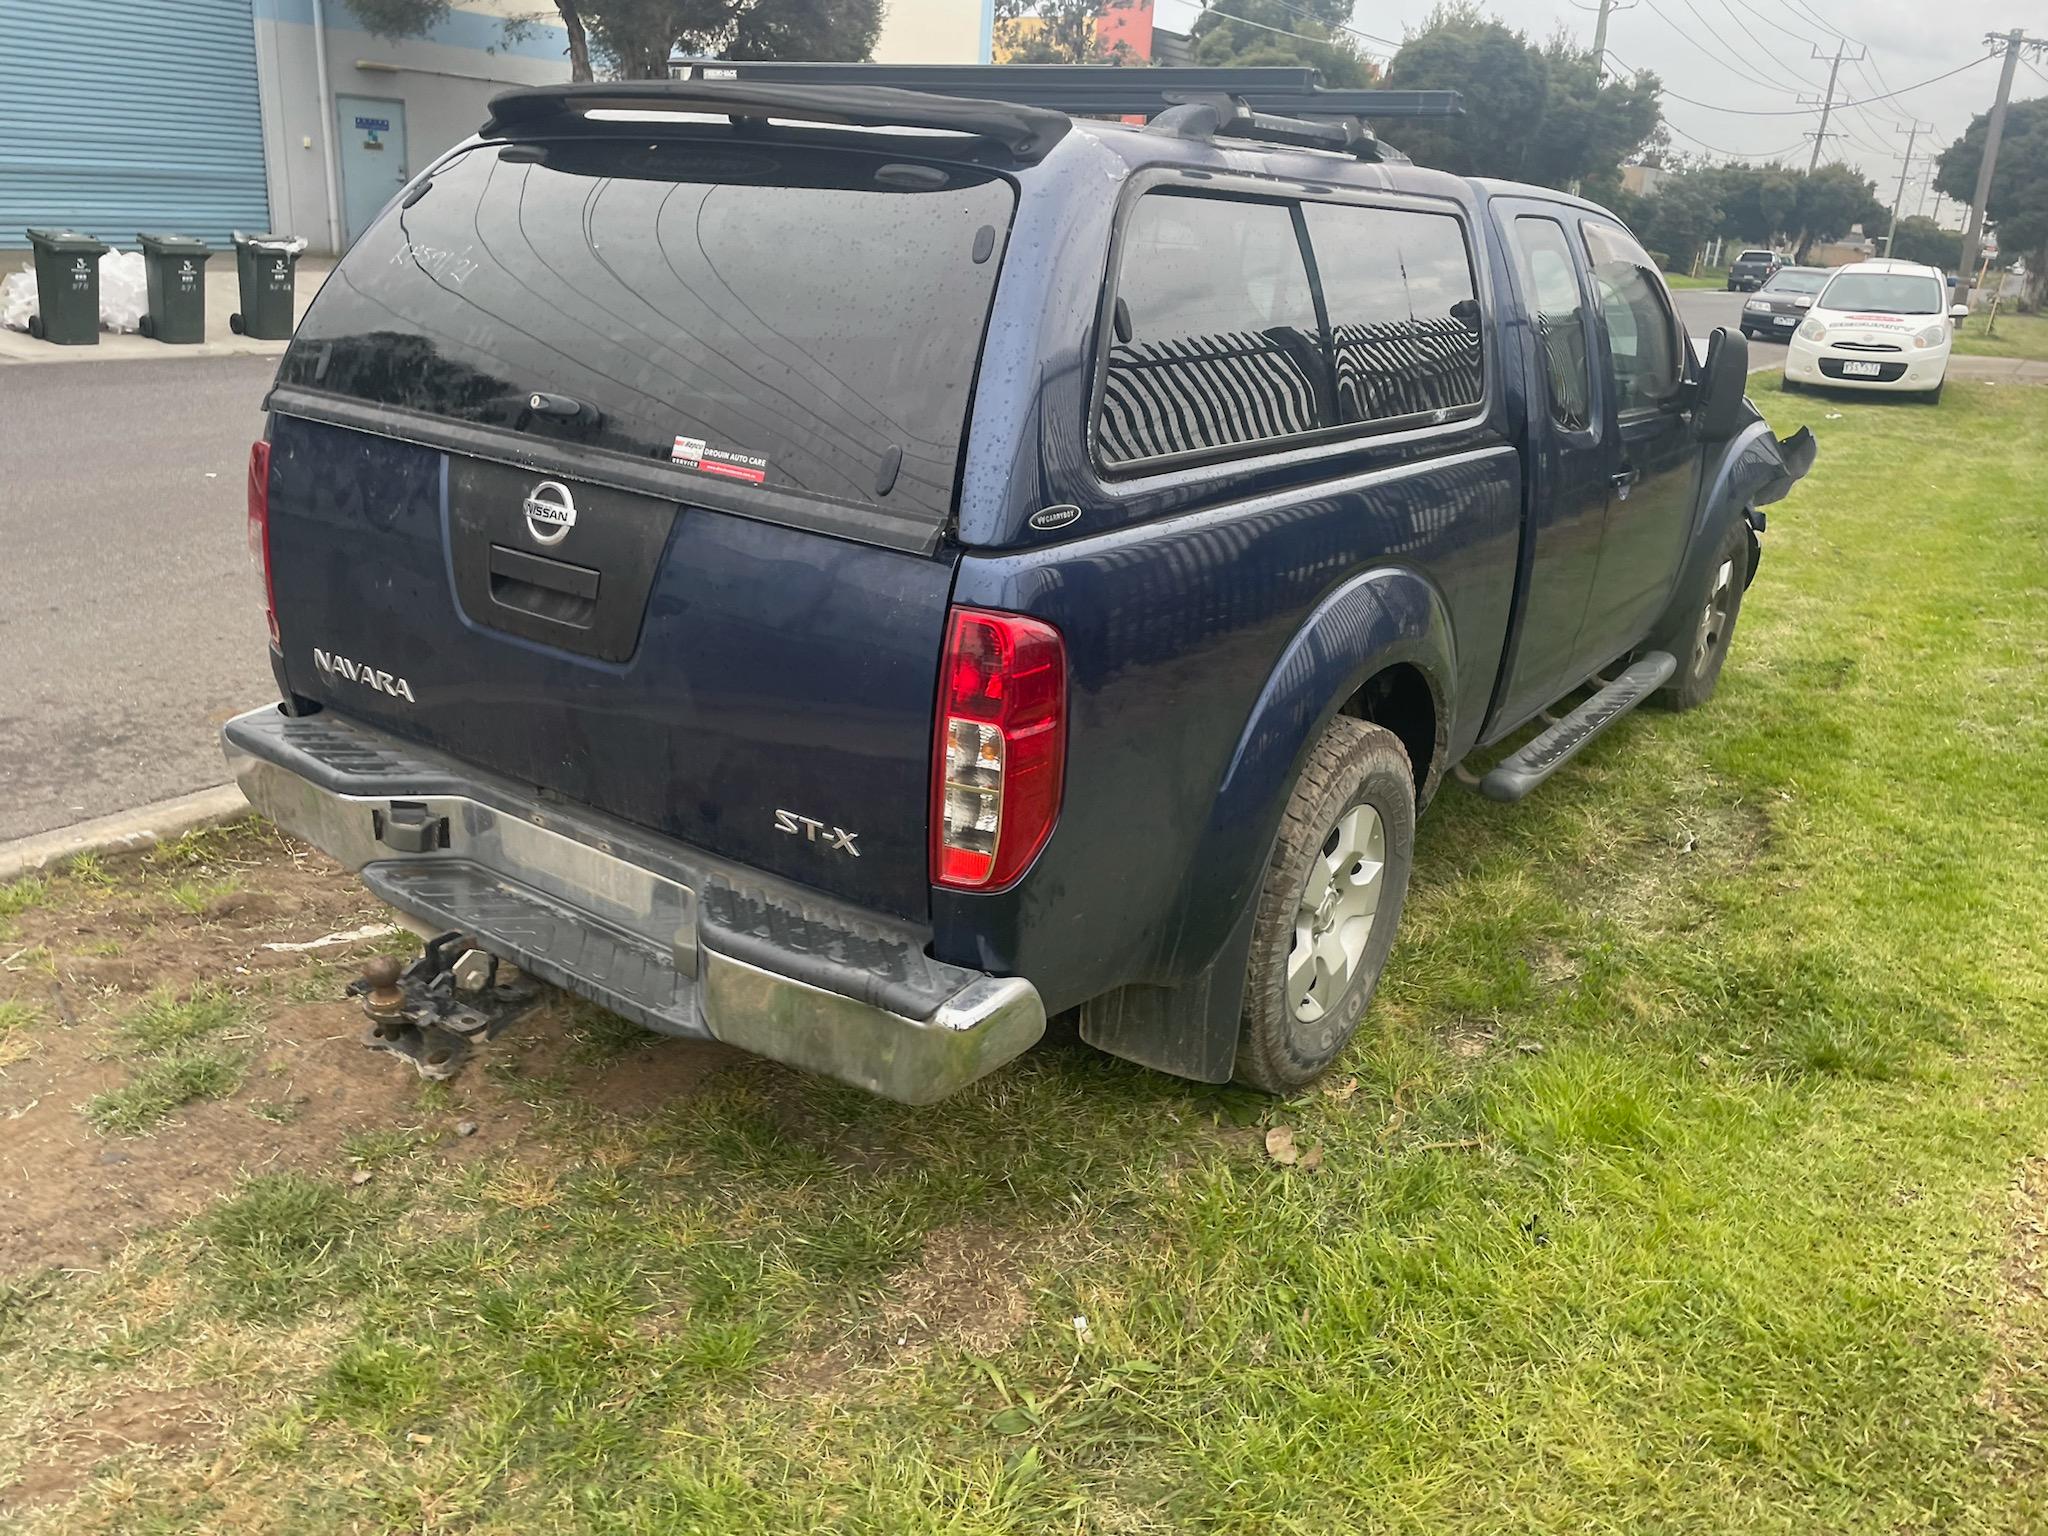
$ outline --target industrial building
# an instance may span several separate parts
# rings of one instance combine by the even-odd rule
[[[460,0],[426,36],[393,41],[371,34],[345,0],[0,0],[0,247],[21,247],[26,227],[72,227],[127,248],[138,230],[176,231],[225,245],[233,229],[303,235],[314,254],[343,250],[409,176],[482,123],[489,97],[507,87],[567,79],[566,36],[547,0]],[[994,0],[891,0],[875,58],[888,62],[987,62]]]

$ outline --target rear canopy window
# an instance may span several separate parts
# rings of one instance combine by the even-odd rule
[[[1909,315],[1931,315],[1944,313],[1945,306],[1945,285],[1934,278],[1913,274],[1845,273],[1833,278],[1819,301],[1822,308],[1838,311],[1857,311]]]
[[[1177,190],[1147,193],[1134,206],[1122,237],[1114,316],[1095,437],[1107,466],[1256,447],[1301,435],[1473,410],[1484,397],[1479,312],[1463,227],[1453,216],[1386,208],[1188,194]]]
[[[952,502],[965,414],[1015,192],[1006,181],[981,171],[809,146],[671,140],[586,140],[472,149],[441,169],[413,207],[391,209],[348,254],[309,312],[281,368],[279,383],[673,464],[681,500],[695,483],[755,484],[944,521]],[[582,417],[532,409],[535,394],[567,397]]]

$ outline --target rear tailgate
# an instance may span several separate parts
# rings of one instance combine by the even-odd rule
[[[927,910],[926,826],[933,701],[953,559],[943,550],[969,393],[1015,191],[1002,179],[972,168],[824,147],[749,145],[721,126],[719,142],[582,140],[472,148],[441,169],[411,207],[388,210],[324,287],[285,360],[271,404],[270,554],[285,669],[292,690],[403,737],[721,854],[880,909],[917,917]]]

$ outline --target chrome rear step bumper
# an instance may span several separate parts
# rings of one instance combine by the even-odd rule
[[[663,1033],[713,1039],[910,1104],[936,1101],[1023,1053],[1045,1030],[1043,1002],[1027,980],[970,971],[932,960],[915,926],[845,907],[590,812],[544,804],[509,784],[327,713],[295,720],[269,706],[235,718],[223,730],[224,752],[244,795],[270,820],[335,857],[389,904],[439,926],[457,929],[532,974]]]

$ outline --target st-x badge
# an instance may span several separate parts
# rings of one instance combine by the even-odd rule
[[[530,535],[539,545],[552,546],[562,541],[576,523],[576,510],[572,494],[562,482],[550,481],[539,482],[524,500],[525,521]]]

